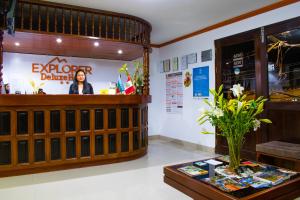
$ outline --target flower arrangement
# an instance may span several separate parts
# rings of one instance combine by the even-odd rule
[[[142,63],[138,61],[134,61],[136,62],[133,62],[135,69],[133,76],[131,76],[128,70],[127,64],[126,63],[122,65],[123,66],[119,69],[119,73],[123,73],[128,77],[133,77],[132,82],[133,85],[135,89],[135,94],[142,94],[142,89],[141,89],[143,85],[143,78]]]
[[[32,80],[29,82],[33,90],[34,95],[35,94],[38,94],[39,89],[41,89],[43,85],[44,87],[45,83],[41,83],[38,85]]]
[[[210,90],[210,92],[214,98],[213,102],[206,100],[203,101],[209,106],[210,110],[203,110],[200,116],[197,120],[200,125],[208,121],[219,130],[221,136],[226,137],[228,145],[229,151],[229,157],[230,159],[229,166],[231,169],[235,169],[239,167],[240,159],[240,150],[244,142],[245,134],[249,132],[252,128],[255,132],[260,126],[261,122],[266,123],[273,123],[268,119],[260,119],[259,116],[263,111],[264,102],[268,100],[260,96],[258,99],[246,100],[248,95],[243,95],[244,88],[237,84],[230,89],[233,93],[236,98],[230,99],[225,99],[223,96],[223,86],[221,85],[218,90]],[[201,132],[205,134],[211,133],[206,131]]]

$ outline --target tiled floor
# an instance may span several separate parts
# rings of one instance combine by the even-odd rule
[[[38,174],[6,178],[0,178],[0,200],[93,200],[183,200],[190,200],[189,197],[167,185],[163,181],[163,166],[188,161],[213,157],[214,154],[187,149],[174,143],[161,140],[151,140],[149,146],[149,151],[147,155],[139,159],[123,163],[76,169]]]
[[[189,197],[167,185],[163,181],[163,166],[170,164],[199,159],[212,157],[214,154],[198,151],[188,150],[176,144],[161,140],[151,140],[149,146],[149,151],[147,155],[139,159],[123,163],[76,169],[29,175],[0,179],[0,199],[3,200],[91,200],[168,200],[183,200],[190,199]]]

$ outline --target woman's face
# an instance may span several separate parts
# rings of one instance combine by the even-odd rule
[[[85,74],[81,71],[77,73],[77,77],[76,78],[78,82],[84,82],[85,78]]]

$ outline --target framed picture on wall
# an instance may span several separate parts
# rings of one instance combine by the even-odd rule
[[[197,53],[193,53],[191,55],[190,53],[187,57],[189,58],[187,58],[188,62],[187,60],[188,64],[192,64],[197,63]]]
[[[188,57],[187,55],[184,56],[182,56],[181,59],[181,70],[189,69],[188,68],[188,59],[187,61]]]
[[[170,59],[165,60],[163,62],[163,66],[164,72],[170,72]]]
[[[172,71],[174,71],[174,72],[179,70],[178,65],[178,57],[174,57],[173,59],[172,57]]]

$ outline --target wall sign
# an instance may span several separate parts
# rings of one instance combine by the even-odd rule
[[[64,83],[69,84],[69,82],[73,80],[74,75],[77,70],[80,69],[84,70],[87,75],[88,75],[92,74],[92,70],[93,70],[91,66],[84,66],[68,63],[66,59],[60,59],[59,57],[55,57],[47,63],[46,64],[42,63],[32,63],[32,73],[40,73],[40,80],[45,80],[50,81],[48,80],[55,81],[60,81],[61,85],[62,84]]]
[[[183,105],[183,91],[182,76],[182,72],[176,72],[178,73],[174,73],[168,74],[166,76],[166,112],[169,113],[182,113]]]
[[[193,68],[193,97],[209,97],[209,66],[204,66],[206,67],[201,67]]]
[[[188,58],[188,64],[192,64],[197,63],[197,53],[192,53],[186,56],[188,56],[187,60]]]
[[[212,59],[212,49],[208,49],[210,50],[201,51],[201,60],[202,62],[211,61]]]
[[[237,53],[233,55],[233,68],[239,67],[243,67],[243,59],[244,55],[243,52],[239,52],[241,53]]]

